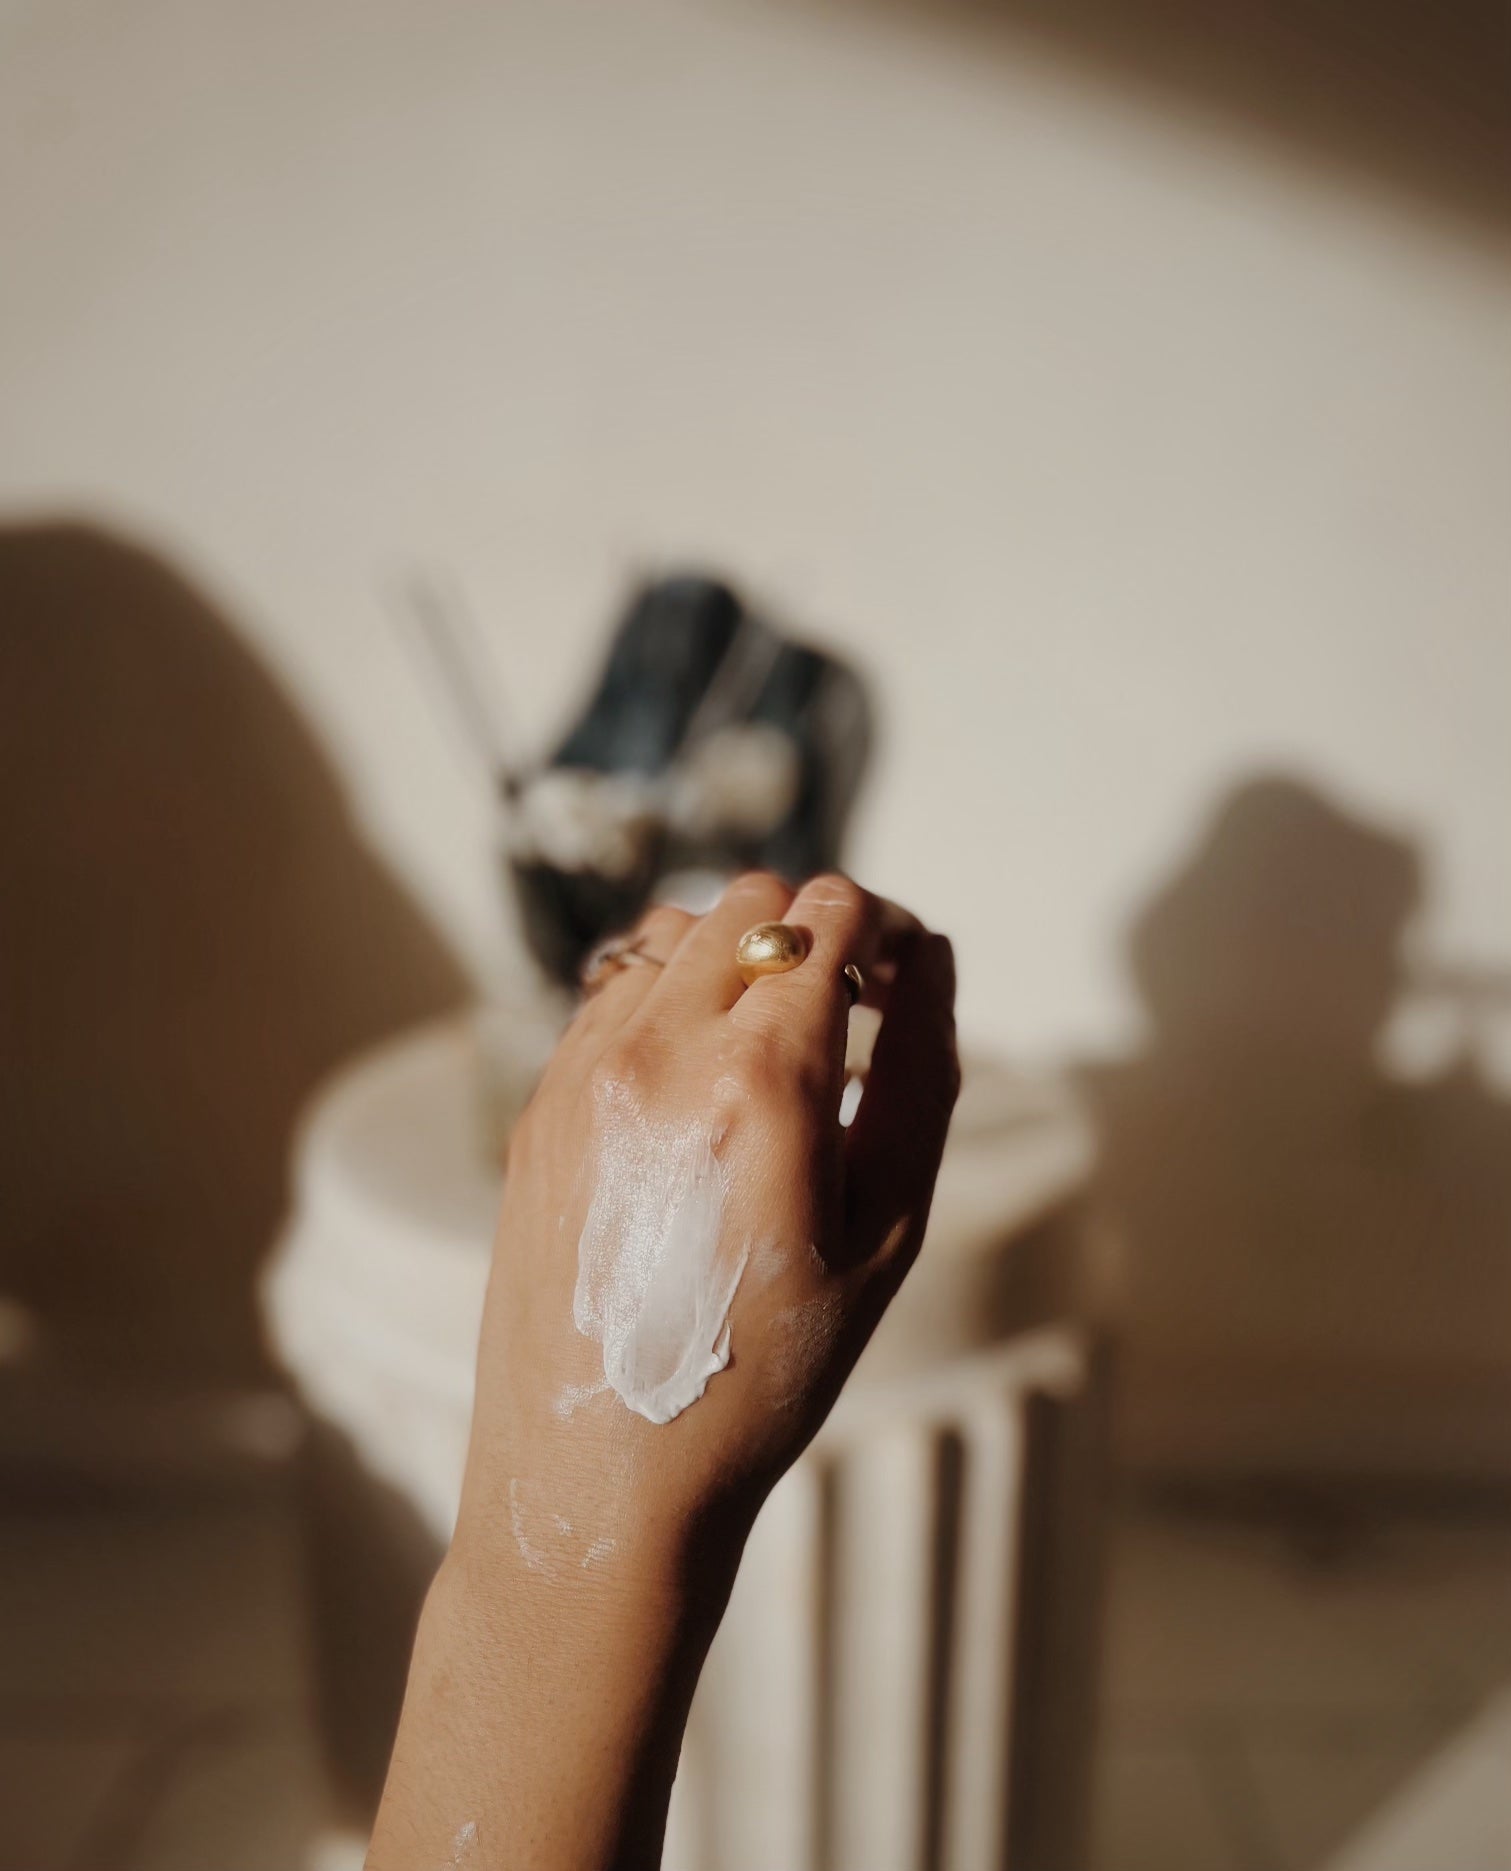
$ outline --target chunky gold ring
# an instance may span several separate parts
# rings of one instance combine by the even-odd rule
[[[742,981],[748,986],[764,976],[786,972],[800,965],[809,953],[809,940],[802,931],[782,922],[765,922],[753,926],[740,937],[735,950],[736,965]]]
[[[855,962],[850,962],[844,965],[842,972],[851,1006],[857,1005],[864,991],[864,974]]]
[[[600,943],[589,953],[579,972],[579,981],[584,992],[590,994],[602,987],[610,975],[632,966],[664,967],[664,961],[646,952],[644,945],[646,938],[642,935],[631,934],[612,937]]]

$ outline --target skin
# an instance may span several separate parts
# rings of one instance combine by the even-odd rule
[[[660,907],[641,925],[646,949],[666,964],[617,969],[573,1020],[510,1142],[503,1207],[481,1333],[472,1437],[456,1533],[427,1601],[367,1871],[514,1871],[650,1871],[659,1863],[669,1795],[691,1696],[760,1504],[814,1434],[919,1249],[959,1081],[953,1020],[954,968],[949,942],[841,876],[817,877],[795,895],[779,878],[755,873],[736,880],[705,918]],[[641,1117],[652,1127],[704,1121],[729,1183],[722,1238],[752,1246],[731,1310],[732,1357],[698,1401],[667,1425],[649,1424],[602,1386],[602,1350],[572,1325],[577,1246],[602,1139]],[[838,1125],[849,1002],[840,971],[854,959],[883,1015],[861,1108],[848,1132]],[[812,950],[799,968],[743,987],[733,961],[739,935],[762,920],[783,920],[808,932]]]

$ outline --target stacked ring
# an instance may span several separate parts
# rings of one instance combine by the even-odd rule
[[[584,992],[591,994],[601,987],[610,975],[631,966],[664,967],[663,961],[647,952],[644,947],[645,936],[632,934],[612,937],[600,943],[590,952],[579,972],[579,980]]]

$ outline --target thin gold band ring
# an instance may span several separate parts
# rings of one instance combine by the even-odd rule
[[[664,961],[648,952],[644,946],[646,938],[642,935],[610,937],[594,947],[580,968],[579,979],[584,992],[590,994],[601,988],[610,976],[633,966],[665,967]]]

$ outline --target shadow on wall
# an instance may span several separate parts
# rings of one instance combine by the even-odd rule
[[[168,1385],[239,1384],[266,1374],[253,1281],[284,1207],[289,1133],[305,1094],[347,1052],[462,999],[466,985],[457,964],[396,881],[361,842],[333,773],[293,706],[206,599],[150,553],[84,524],[0,527],[0,1181],[7,1215],[0,1239],[0,1292],[36,1316],[47,1354],[96,1374]]]
[[[1154,91],[1162,106],[1186,105],[1210,123],[1215,119],[1504,229],[1511,220],[1511,37],[1502,0],[1268,0],[1263,6],[1215,0],[927,0],[881,0],[888,7],[926,16],[931,30],[952,23],[983,53],[1017,57],[1026,46],[1088,61]],[[873,7],[879,0],[838,0],[839,5]]]
[[[1392,1078],[1378,1062],[1379,1040],[1404,986],[1401,941],[1422,893],[1420,853],[1406,840],[1352,817],[1297,780],[1266,777],[1242,785],[1220,805],[1193,853],[1135,919],[1129,954],[1150,1030],[1139,1056],[1084,1074],[1102,1140],[1098,1200],[1122,1235],[1127,1253],[1126,1334],[1118,1437],[1134,1468],[1451,1480],[1511,1475],[1511,1111],[1468,1056],[1426,1084]]]

